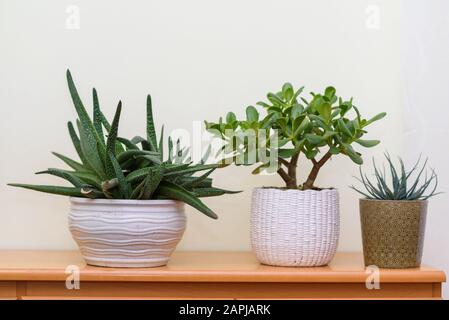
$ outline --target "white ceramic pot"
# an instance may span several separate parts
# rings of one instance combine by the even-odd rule
[[[327,265],[333,258],[337,249],[339,234],[339,195],[336,189],[328,189],[320,191],[310,190],[303,191],[297,190],[286,190],[271,188],[256,188],[253,192],[252,201],[251,224],[251,240],[253,251],[261,263],[276,266],[301,266],[306,267]]]
[[[69,228],[80,249],[82,255],[88,264],[96,266],[113,267],[154,267],[166,265],[172,253],[182,237],[186,227],[186,217],[184,213],[184,203],[170,200],[120,200],[71,198],[71,208],[69,216]]]

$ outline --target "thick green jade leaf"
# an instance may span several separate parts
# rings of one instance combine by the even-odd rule
[[[384,112],[382,113],[380,113],[369,120],[364,124],[364,126],[368,126],[368,125],[385,117],[386,115],[386,113]]]
[[[246,119],[250,122],[260,121],[259,120],[259,112],[257,112],[257,109],[252,106],[248,106],[246,109]]]
[[[182,201],[198,210],[209,217],[214,219],[218,219],[218,216],[200,200],[195,196],[184,188],[182,187],[167,181],[162,181],[156,191],[159,196],[164,196],[173,199],[177,200]]]
[[[367,140],[357,139],[355,142],[363,146],[368,148],[373,147],[379,144],[381,142],[378,140]]]

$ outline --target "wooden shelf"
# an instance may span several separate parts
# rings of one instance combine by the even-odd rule
[[[61,298],[117,298],[222,299],[258,299],[281,298],[290,299],[313,298],[441,298],[441,283],[446,281],[444,272],[430,267],[397,270],[391,269],[380,269],[380,290],[368,290],[365,284],[368,274],[364,266],[362,253],[338,253],[329,266],[308,268],[296,268],[276,267],[261,265],[250,252],[176,252],[167,267],[130,269],[120,268],[101,268],[86,265],[78,251],[0,251],[0,297],[24,299]],[[65,284],[67,277],[66,270],[67,266],[78,266],[80,273],[80,290],[67,290]]]

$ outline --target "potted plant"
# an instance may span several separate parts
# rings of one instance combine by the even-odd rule
[[[186,226],[186,218],[184,212],[184,202],[215,220],[218,216],[198,198],[216,196],[234,192],[212,187],[212,179],[208,177],[218,166],[214,164],[192,164],[178,142],[174,151],[172,139],[168,138],[168,159],[164,158],[163,126],[161,131],[160,140],[157,140],[153,118],[151,97],[147,96],[147,138],[137,137],[130,140],[118,136],[118,131],[122,105],[119,101],[112,124],[108,122],[100,109],[97,93],[93,89],[93,121],[89,116],[79,96],[69,71],[67,71],[67,79],[70,92],[78,117],[76,123],[78,134],[72,122],[68,122],[68,131],[81,162],[76,161],[57,153],[54,154],[69,166],[72,170],[56,169],[51,168],[37,174],[49,174],[67,180],[73,187],[15,184],[11,186],[70,197],[71,207],[69,218],[69,228],[86,262],[91,265],[111,267],[152,267],[165,265],[182,236]],[[205,171],[201,176],[195,177],[193,173]]]
[[[339,234],[339,194],[335,188],[318,188],[315,182],[321,168],[334,156],[340,154],[346,155],[357,164],[362,164],[361,155],[353,147],[354,142],[363,147],[372,147],[378,145],[378,140],[362,140],[367,126],[387,115],[383,112],[369,120],[363,119],[351,99],[347,101],[337,97],[334,87],[327,87],[323,94],[312,94],[310,102],[300,96],[304,88],[295,91],[291,84],[285,83],[279,93],[267,93],[268,102],[257,102],[265,111],[267,115],[260,119],[259,113],[253,105],[246,108],[246,120],[238,120],[234,113],[228,113],[225,120],[220,118],[218,123],[206,123],[206,129],[225,143],[221,149],[225,164],[250,165],[258,162],[259,166],[252,172],[256,174],[274,168],[286,185],[282,188],[272,187],[254,189],[252,198],[251,221],[251,239],[252,247],[258,259],[265,264],[281,266],[318,266],[328,264],[336,252]],[[303,184],[298,184],[297,171],[298,160],[302,154],[311,162],[312,168]],[[252,143],[247,137],[256,137]],[[352,110],[354,117],[348,118]]]
[[[374,180],[372,181],[360,170],[360,181],[364,187],[363,191],[353,186],[351,187],[364,196],[360,201],[360,213],[362,232],[364,259],[366,265],[375,265],[381,268],[411,268],[420,266],[423,248],[428,199],[436,194],[438,182],[436,173],[432,170],[430,176],[424,173],[424,181],[420,181],[426,168],[427,160],[420,168],[420,158],[411,170],[406,170],[403,162],[399,157],[400,169],[396,168],[389,155],[385,154],[390,179],[388,179],[385,169],[379,169],[373,159],[374,171]]]

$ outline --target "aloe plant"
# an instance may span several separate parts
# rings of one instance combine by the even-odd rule
[[[385,117],[386,113],[380,113],[370,119],[363,119],[358,109],[353,103],[353,99],[345,100],[337,96],[335,88],[327,87],[322,94],[311,93],[312,97],[310,101],[302,97],[303,87],[296,91],[290,83],[285,83],[280,91],[276,93],[268,93],[266,102],[258,102],[257,105],[263,108],[266,114],[262,117],[254,106],[246,107],[246,120],[238,120],[233,112],[228,113],[224,121],[221,117],[218,122],[206,122],[206,129],[224,141],[225,144],[222,149],[225,164],[233,163],[240,165],[260,164],[252,173],[257,174],[272,166],[271,159],[263,159],[256,157],[249,159],[246,155],[257,149],[264,149],[262,153],[269,154],[273,147],[277,150],[276,170],[285,183],[286,187],[292,189],[317,189],[315,182],[321,168],[334,156],[341,154],[347,156],[355,163],[359,165],[363,163],[361,153],[354,148],[355,143],[362,147],[373,147],[379,144],[380,140],[368,140],[362,139],[367,132],[366,128],[373,123]],[[302,184],[298,185],[297,174],[297,165],[302,154],[311,162],[311,169],[306,179]],[[249,143],[245,136],[246,132],[253,130],[256,143]],[[270,140],[273,135],[278,136],[278,144],[274,147]],[[259,139],[260,132],[266,133]]]
[[[151,95],[147,96],[147,138],[136,136],[131,140],[118,136],[119,124],[123,104],[119,101],[112,123],[107,120],[100,108],[97,92],[93,88],[93,119],[88,113],[78,93],[69,70],[67,70],[67,78],[69,90],[78,116],[76,123],[77,130],[72,122],[68,122],[68,129],[71,139],[80,161],[74,160],[58,153],[53,153],[71,169],[60,169],[50,168],[36,174],[48,174],[64,179],[70,183],[72,187],[22,184],[9,184],[10,186],[23,188],[53,194],[75,197],[142,200],[157,199],[172,199],[182,201],[210,217],[216,219],[217,215],[198,198],[223,195],[236,192],[213,187],[210,174],[220,166],[216,164],[205,164],[207,153],[201,163],[194,164],[186,157],[187,149],[181,149],[178,140],[175,151],[172,139],[168,137],[168,158],[164,158],[164,126],[158,141],[153,118]],[[199,176],[193,176],[199,172],[205,172]]]
[[[406,170],[403,160],[399,157],[399,169],[397,169],[389,154],[385,153],[388,168],[386,171],[384,166],[381,170],[376,164],[373,158],[374,174],[374,181],[370,180],[367,175],[363,173],[360,166],[360,178],[355,178],[365,187],[365,192],[354,186],[350,187],[368,199],[385,200],[402,200],[406,201],[419,200],[426,200],[438,194],[436,191],[438,184],[438,176],[432,168],[430,176],[427,174],[426,167],[428,161],[427,158],[420,167],[421,160],[421,156],[411,170]],[[423,182],[420,178],[424,178]],[[387,171],[390,177],[388,178]],[[429,187],[431,189],[428,193]]]

